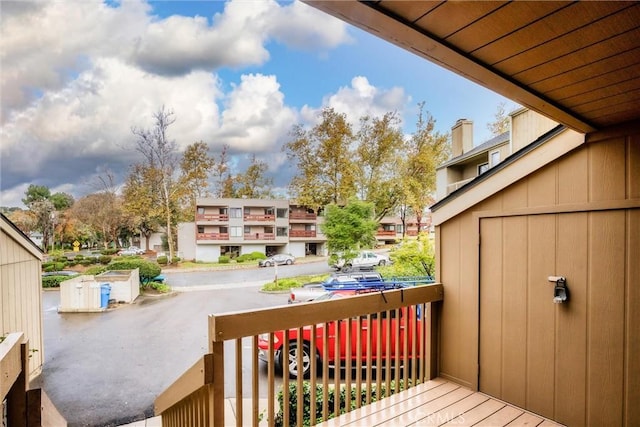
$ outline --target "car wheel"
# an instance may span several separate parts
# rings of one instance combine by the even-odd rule
[[[380,260],[378,264],[379,266],[383,266],[386,265],[386,261],[384,260]]]
[[[281,359],[284,355],[282,351],[280,353],[280,366],[284,369],[288,370],[290,378],[298,379],[299,371],[297,364],[297,359],[298,351],[297,342],[294,341],[290,342],[289,349],[288,359],[285,364],[285,361]],[[302,348],[302,372],[303,378],[309,378],[311,367],[311,354],[308,343],[304,342]]]
[[[291,265],[293,263],[292,260],[288,259],[286,261],[286,265]]]
[[[264,265],[266,267],[270,267],[271,265],[271,263],[269,262],[265,262]]]

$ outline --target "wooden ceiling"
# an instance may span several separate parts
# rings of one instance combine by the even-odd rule
[[[501,1],[409,1],[387,0],[367,2],[357,1],[321,1],[309,0],[309,4],[419,55],[574,129],[586,133],[634,121],[640,120],[640,2],[634,1]]]

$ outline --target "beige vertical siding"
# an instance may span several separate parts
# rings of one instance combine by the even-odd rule
[[[568,420],[575,425],[606,423],[621,424],[640,421],[640,327],[640,286],[640,211],[637,207],[640,189],[640,127],[636,126],[624,135],[597,137],[526,177],[437,226],[438,244],[437,278],[445,287],[442,320],[440,375],[466,385],[479,386],[485,391],[537,412]],[[553,285],[524,286],[545,279],[550,263],[563,267],[561,274],[571,275],[576,295],[569,307],[577,312],[566,318],[547,304]],[[491,271],[479,267],[479,239],[483,251],[494,255]],[[482,344],[492,341],[523,347],[522,354],[505,353],[503,347]],[[478,287],[487,281],[502,284],[486,293]],[[586,410],[577,415],[570,407],[577,402],[584,402]],[[483,365],[478,384],[478,360],[495,360],[495,364]],[[527,304],[512,311],[499,310],[505,305]],[[494,326],[480,330],[480,317]],[[572,381],[558,381],[558,370]],[[504,241],[515,242],[506,250],[501,246]],[[509,293],[501,292],[508,283]],[[525,339],[540,345],[527,345]],[[508,167],[519,167],[517,162]]]
[[[20,239],[16,240],[16,232],[3,226],[0,230],[0,334],[23,331],[31,349],[36,350],[30,353],[29,366],[31,376],[38,374],[43,364],[44,356],[42,331],[41,280],[41,260],[22,245]]]
[[[534,111],[528,109],[524,109],[519,112],[513,113],[511,117],[513,134],[511,135],[512,141],[512,152],[519,150],[533,141],[539,136],[554,128],[558,123]]]

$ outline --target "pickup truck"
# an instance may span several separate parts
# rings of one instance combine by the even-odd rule
[[[323,282],[310,282],[298,288],[292,288],[289,297],[288,304],[311,301],[319,296],[330,292],[324,287],[334,287],[342,285],[356,285],[360,283],[373,282],[382,282],[382,278],[380,274],[375,272],[356,272],[348,274],[341,274],[333,275]]]
[[[361,251],[356,258],[345,260],[339,257],[336,262],[331,266],[339,271],[349,272],[349,271],[357,269],[372,269],[376,266],[382,266],[392,263],[389,257],[385,255],[376,253],[372,251]]]

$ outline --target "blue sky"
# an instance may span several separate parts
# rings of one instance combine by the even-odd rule
[[[448,132],[457,119],[466,118],[474,121],[474,138],[476,145],[491,137],[487,128],[501,102],[505,102],[508,109],[516,105],[500,96],[389,43],[301,3],[263,0],[223,1],[166,1],[80,2],[71,0],[51,2],[0,1],[0,65],[4,71],[0,74],[0,206],[19,206],[28,184],[47,185],[53,192],[64,191],[78,198],[97,190],[98,178],[109,170],[118,185],[123,181],[131,164],[139,160],[133,146],[131,127],[151,127],[151,116],[163,105],[175,111],[176,121],[169,132],[181,148],[200,140],[207,142],[214,156],[224,144],[229,145],[235,163],[240,171],[252,155],[267,162],[277,187],[284,191],[292,172],[281,149],[294,123],[312,126],[322,108],[331,107],[346,114],[355,123],[362,114],[376,115],[395,110],[402,117],[405,133],[413,132],[419,102],[424,101],[440,132]]]

